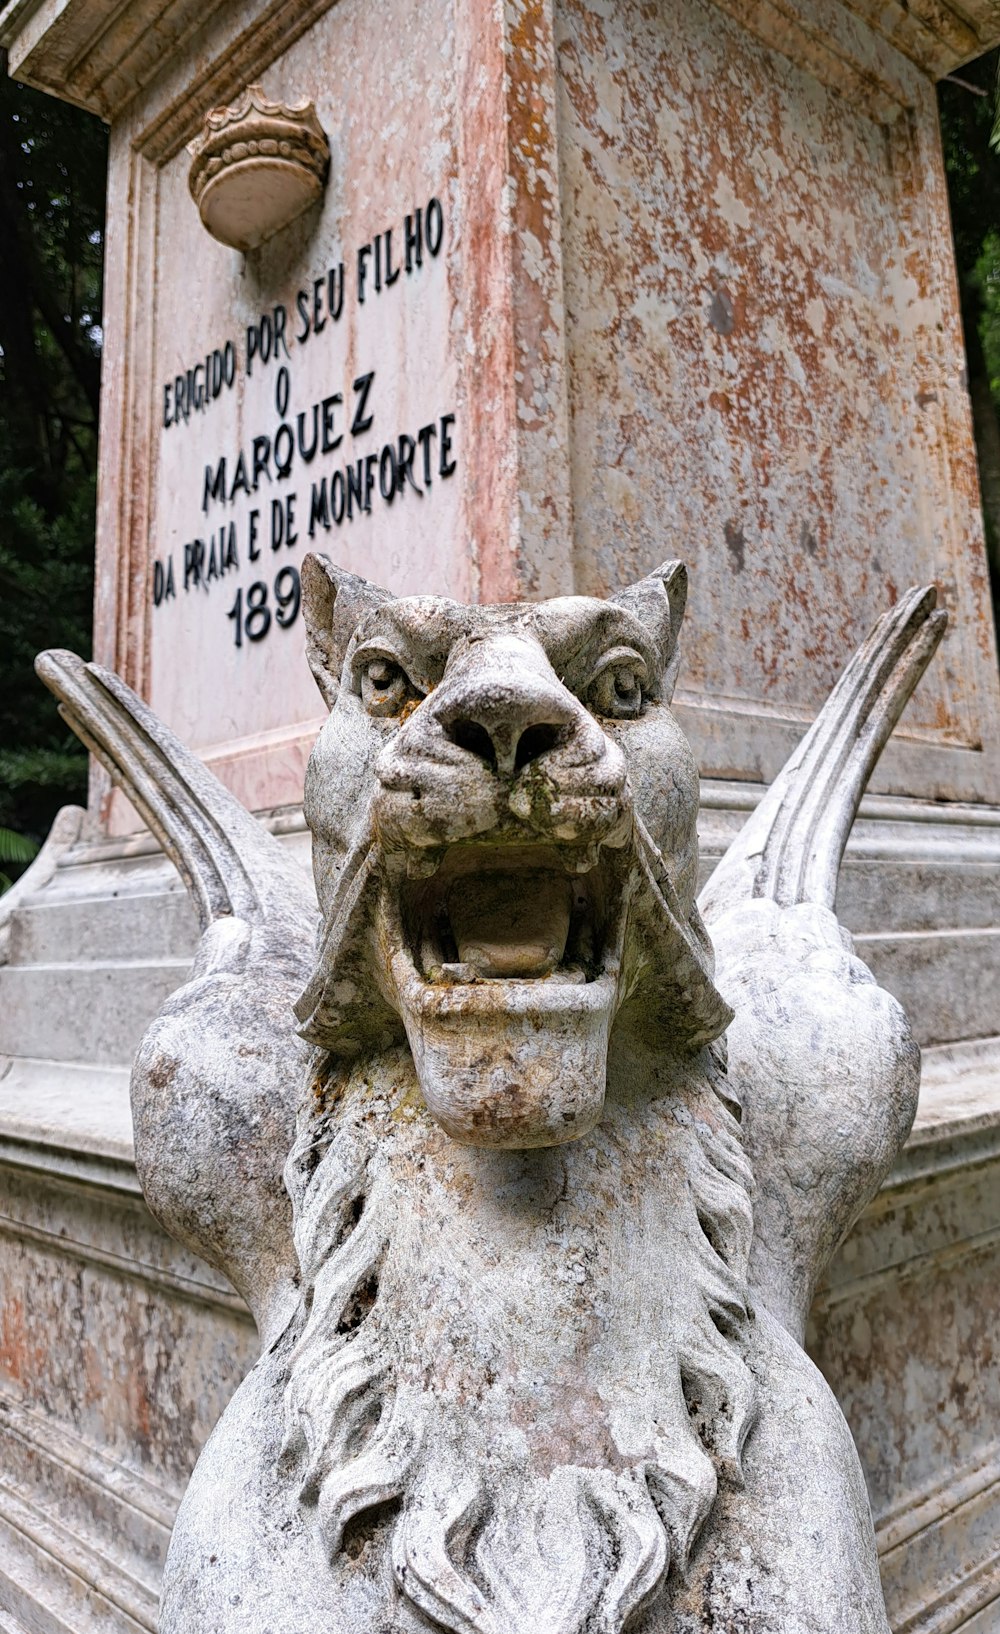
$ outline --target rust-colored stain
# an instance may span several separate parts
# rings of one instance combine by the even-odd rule
[[[793,27],[774,49],[710,0],[651,7],[632,0],[610,9],[586,0],[557,0],[555,8],[566,335],[578,589],[603,595],[673,553],[693,568],[681,685],[684,699],[733,700],[795,719],[817,710],[872,620],[910,583],[956,579],[958,612],[945,654],[929,673],[902,726],[932,741],[974,748],[983,740],[979,711],[996,705],[995,663],[944,185],[931,84],[881,42],[879,72],[836,84]]]
[[[31,1326],[27,1321],[23,1301],[11,1296],[0,1309],[0,1372],[17,1384],[30,1384],[44,1369],[47,1345],[41,1342],[40,1335],[32,1333]]]

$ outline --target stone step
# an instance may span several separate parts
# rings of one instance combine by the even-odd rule
[[[135,1177],[128,1066],[104,1066],[27,1058],[0,1057],[0,1164],[7,1158],[20,1165],[28,1155],[47,1153],[47,1168],[52,1168],[58,1152],[58,1172],[92,1182],[105,1176],[109,1165],[118,1173],[118,1178],[137,1192],[139,1183]]]
[[[0,1477],[0,1617],[10,1616],[13,1629],[23,1629],[26,1634],[155,1634],[157,1598],[153,1585],[131,1575],[91,1543],[23,1497],[4,1477]]]
[[[0,1054],[95,1064],[121,1065],[129,1063],[145,1030],[166,999],[184,981],[191,965],[188,959],[180,958],[157,960],[105,960],[88,963],[45,963],[0,967]]]
[[[1000,818],[993,807],[950,806],[866,796],[851,832],[840,877],[837,914],[853,934],[870,936],[995,928],[1000,922]],[[703,805],[699,821],[702,883],[709,876],[721,856],[738,834],[763,792],[758,786],[705,783],[702,789]]]
[[[100,848],[77,845],[65,854],[39,889],[22,893],[7,919],[0,942],[0,1055],[100,1066],[128,1066],[143,1033],[168,995],[184,981],[197,940],[197,922],[175,870],[157,848],[145,844],[127,856],[105,857]]]
[[[978,859],[974,853],[960,858],[943,856],[936,860],[871,859],[856,855],[849,848],[841,871],[836,905],[838,916],[854,935],[885,935],[890,933],[995,928],[1000,922],[1000,855]],[[717,845],[706,845],[701,852],[700,884],[705,884],[723,853]]]
[[[995,1035],[1000,1027],[1000,820],[994,807],[950,806],[876,796],[866,797],[850,837],[841,872],[836,906],[839,919],[854,936],[857,949],[880,983],[903,1003],[918,1041],[926,1047]],[[708,877],[753,810],[762,790],[749,785],[705,784],[700,825],[702,883]]]
[[[1000,858],[992,857],[979,861],[973,856],[917,862],[860,859],[849,852],[842,870],[837,899],[838,916],[854,935],[881,935],[990,929],[1000,925]]]
[[[180,887],[145,894],[47,902],[43,897],[17,910],[12,919],[8,957],[11,965],[132,960],[191,960],[199,934],[194,912]]]
[[[197,918],[175,869],[148,833],[121,840],[73,844],[35,890],[22,893],[6,918],[0,905],[0,1057],[29,1057],[46,1061],[112,1066],[128,1066],[143,1033],[169,995],[185,980],[198,940]],[[308,874],[310,845],[299,814],[268,823]]]
[[[924,1047],[992,1036],[1000,1030],[1000,930],[966,930],[962,929],[855,936],[855,948],[882,986],[899,999],[905,1009],[918,1042]]]
[[[0,1465],[3,1483],[20,1499],[77,1538],[78,1543],[98,1549],[106,1564],[140,1586],[131,1593],[151,1592],[162,1571],[177,1503],[175,1496],[88,1443],[60,1421],[13,1399],[0,1389]]]

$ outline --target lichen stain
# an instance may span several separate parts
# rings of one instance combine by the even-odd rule
[[[179,1062],[174,1058],[161,1053],[150,1062],[147,1069],[147,1077],[150,1085],[154,1090],[163,1091],[168,1090],[175,1078],[179,1068]]]
[[[743,571],[745,564],[745,537],[743,527],[734,520],[727,520],[724,529],[725,540],[735,572],[739,573]]]

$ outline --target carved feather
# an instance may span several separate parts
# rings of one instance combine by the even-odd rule
[[[884,746],[938,646],[948,621],[946,611],[937,611],[935,587],[911,588],[879,621],[851,659],[820,714],[714,872],[698,902],[709,929],[730,908],[751,897],[769,898],[784,908],[806,902],[833,909],[843,853],[860,801]]]
[[[743,1141],[756,1181],[750,1279],[756,1295],[800,1343],[817,1278],[854,1219],[877,1191],[907,1135],[916,1109],[920,1056],[899,1003],[877,986],[833,912],[841,861],[858,805],[881,751],[943,635],[947,614],[935,611],[935,590],[911,589],[877,624],[852,659],[820,714],[712,876],[699,903],[713,936],[720,988],[736,1013],[728,1034],[729,1092],[743,1109]]]
[[[59,701],[60,714],[125,793],[178,870],[194,903],[202,931],[219,918],[232,915],[254,925],[265,919],[290,919],[310,937],[316,914],[305,875],[279,843],[116,675],[67,651],[53,649],[36,658],[36,672]]]

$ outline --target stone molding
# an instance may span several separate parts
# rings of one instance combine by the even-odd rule
[[[32,1590],[24,1608],[26,1626],[34,1628],[41,1608],[34,1595],[42,1584],[46,1611],[72,1615],[74,1628],[144,1629],[155,1634],[159,1571],[166,1549],[178,1499],[81,1438],[56,1419],[25,1407],[4,1391],[0,1394],[0,1607]],[[49,1494],[58,1494],[61,1501],[53,1504]]]
[[[989,48],[1000,28],[1000,8],[988,3],[959,11],[957,7],[920,0],[911,6],[898,0],[846,0],[842,5],[806,0],[766,0],[749,5],[746,0],[714,0],[717,5],[770,49],[777,50],[880,123],[891,123],[913,105],[912,84],[903,64],[910,64],[935,80]]]
[[[21,79],[110,120],[118,117],[132,100],[156,78],[164,63],[175,57],[183,41],[205,23],[205,9],[189,0],[171,0],[157,16],[155,29],[150,28],[148,8],[132,0],[116,9],[109,20],[106,6],[82,0],[65,7],[50,0],[11,0],[0,13],[0,43],[10,51],[11,68]],[[203,97],[188,107],[193,129],[210,107],[231,99],[255,74],[253,67],[272,60],[305,32],[330,4],[330,0],[316,0],[298,7],[285,0],[273,0],[256,15],[238,50],[225,65],[214,66]],[[177,138],[174,151],[189,137]]]
[[[26,1079],[20,1109],[0,1089],[0,1269],[6,1292],[5,1322],[0,1337],[0,1625],[4,1633],[71,1631],[75,1634],[155,1634],[160,1575],[180,1494],[179,1466],[192,1459],[253,1356],[247,1310],[217,1274],[165,1237],[142,1201],[135,1171],[113,1126],[102,1143],[95,1118],[88,1150],[75,1154],[41,1118],[32,1136]],[[62,1070],[57,1063],[33,1063],[35,1083]],[[186,1367],[190,1374],[179,1415],[177,1393]],[[54,1281],[62,1291],[45,1306],[46,1288]],[[208,1355],[211,1377],[197,1359]],[[173,1402],[162,1380],[172,1377]]]
[[[6,1205],[0,1208],[0,1236],[22,1245],[30,1245],[83,1265],[140,1283],[160,1294],[180,1295],[188,1302],[204,1305],[249,1322],[245,1303],[219,1274],[163,1239],[166,1249],[162,1262],[114,1250],[104,1243],[20,1218]],[[11,1137],[0,1132],[0,1171],[15,1172],[23,1179],[48,1189],[61,1198],[72,1195],[86,1208],[91,1194],[96,1189],[120,1207],[136,1208],[147,1217],[133,1163],[114,1158],[94,1156],[81,1159],[40,1132],[37,1139]]]
[[[838,1394],[857,1438],[873,1498],[882,1581],[894,1634],[984,1634],[993,1627],[1000,1590],[1000,1444],[993,1439],[996,1427],[994,1369],[983,1363],[991,1327],[989,1294],[1000,1255],[996,1202],[1000,1154],[1000,1037],[927,1052],[921,1104],[913,1134],[885,1184],[842,1246],[817,1294],[810,1318],[810,1350]],[[903,1412],[893,1413],[885,1389],[888,1377],[906,1402]]]
[[[867,104],[875,118],[892,119],[907,102],[889,65],[888,49],[933,77],[943,76],[992,46],[1000,39],[1000,7],[992,0],[973,0],[961,7],[924,0],[906,6],[899,0],[848,0],[843,4],[806,5],[805,0],[769,0],[749,5],[746,0],[716,0],[722,8],[767,45],[784,53],[850,99]],[[155,30],[148,27],[148,9],[134,0],[117,8],[109,22],[107,8],[95,0],[72,0],[69,5],[50,0],[10,0],[0,15],[0,43],[10,51],[12,71],[20,78],[108,118],[115,117],[155,74],[159,65],[203,19],[203,10],[190,0],[171,0],[158,16]],[[281,32],[291,8],[279,3],[268,6],[255,26]],[[307,8],[310,23],[329,2]]]
[[[1000,1443],[995,1442],[979,1450],[976,1457],[948,1475],[947,1479],[911,1496],[884,1516],[876,1526],[876,1541],[894,1634],[952,1634],[1000,1599],[1000,1547],[989,1547],[1000,1531]],[[925,1557],[924,1588],[915,1587],[911,1571],[914,1553]],[[970,1532],[983,1541],[985,1551],[970,1565],[967,1552]]]

